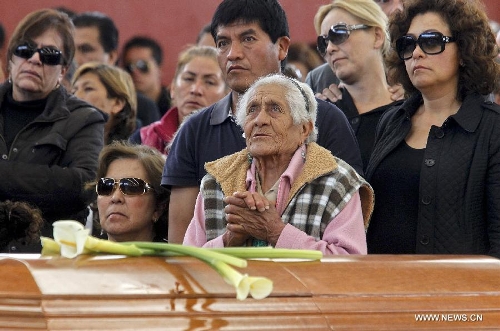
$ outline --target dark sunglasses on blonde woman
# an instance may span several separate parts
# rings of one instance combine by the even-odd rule
[[[345,42],[349,38],[351,31],[370,28],[370,26],[364,24],[350,25],[341,22],[331,27],[328,32],[328,35],[326,36],[321,35],[317,37],[317,48],[320,54],[323,56],[326,54],[326,50],[329,42],[331,42],[335,45],[339,45]]]

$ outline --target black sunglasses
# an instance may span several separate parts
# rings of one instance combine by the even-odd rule
[[[153,188],[150,184],[139,178],[122,178],[117,181],[112,178],[100,178],[97,183],[96,187],[96,191],[98,195],[104,196],[108,196],[112,194],[115,190],[117,183],[121,192],[125,195],[142,195],[153,189]]]
[[[331,42],[336,45],[339,45],[343,43],[348,39],[351,32],[357,30],[370,28],[370,26],[364,24],[350,25],[341,22],[331,27],[329,31],[327,36],[321,35],[317,37],[317,48],[320,54],[323,56],[326,54],[326,50],[329,42]]]
[[[13,54],[19,57],[26,59],[30,59],[36,52],[39,53],[40,60],[43,64],[50,65],[58,65],[63,63],[63,59],[62,52],[59,50],[51,47],[47,47],[37,48],[34,46],[27,44],[21,44],[14,49]]]
[[[125,70],[131,74],[132,73],[134,69],[136,69],[143,73],[148,73],[149,69],[149,66],[147,62],[143,60],[139,60],[134,63],[130,63],[125,66]]]
[[[416,48],[417,44],[423,52],[429,55],[433,55],[442,53],[445,49],[445,44],[457,41],[454,37],[449,36],[445,36],[439,32],[423,32],[417,39],[413,36],[409,35],[405,35],[401,37],[396,40],[396,48],[398,56],[402,60],[406,60],[410,59],[413,55],[413,53]]]

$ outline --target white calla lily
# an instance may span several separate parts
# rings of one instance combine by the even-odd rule
[[[248,283],[249,291],[252,298],[257,299],[261,299],[265,298],[271,294],[273,287],[273,283],[270,279],[263,277],[253,277],[249,276],[242,280]]]
[[[236,290],[238,300],[244,300],[247,298],[250,291],[250,283],[246,280],[249,276],[246,274],[242,274],[227,264],[221,261],[213,261],[212,266],[223,278],[228,284],[234,286]]]
[[[54,239],[61,247],[61,255],[68,258],[73,258],[81,254],[85,253],[85,243],[89,234],[89,229],[85,229],[83,225],[80,222],[72,220],[61,220],[53,223],[53,231]]]

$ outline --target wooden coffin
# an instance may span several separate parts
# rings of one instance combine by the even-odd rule
[[[277,330],[397,330],[420,329],[459,330],[500,329],[500,259],[478,256],[348,256],[325,258],[321,261],[254,260],[242,271],[253,276],[266,276],[274,281],[274,289],[270,296],[262,300],[248,299],[241,301],[236,299],[235,289],[230,286],[210,267],[194,258],[184,257],[167,258],[153,257],[128,258],[120,256],[81,256],[75,259],[55,258],[40,258],[35,255],[2,255],[0,259],[0,330]]]

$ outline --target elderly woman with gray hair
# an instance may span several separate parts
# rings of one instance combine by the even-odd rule
[[[316,135],[315,124],[317,104],[312,91],[307,85],[281,75],[277,74],[261,78],[253,84],[240,100],[237,110],[237,122],[243,128],[247,149],[206,164],[207,174],[202,180],[200,193],[197,198],[194,216],[185,235],[184,244],[208,247],[249,246],[268,246],[301,249],[315,249],[327,254],[367,254],[365,231],[373,208],[373,192],[370,186],[346,163],[315,143]]]

